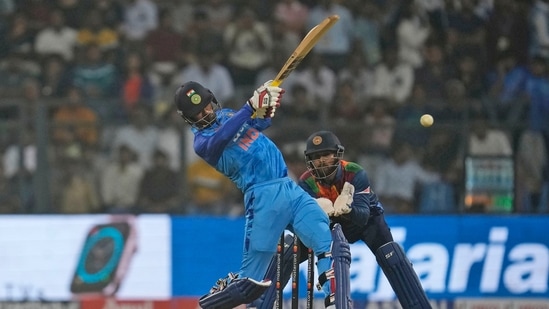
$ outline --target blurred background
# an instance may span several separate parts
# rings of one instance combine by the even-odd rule
[[[547,68],[549,37],[545,24],[549,21],[546,1],[477,0],[431,1],[224,1],[117,0],[77,1],[4,0],[0,2],[0,110],[1,200],[1,213],[26,213],[163,212],[187,214],[241,215],[240,193],[193,154],[189,130],[173,111],[172,98],[175,89],[186,80],[195,80],[209,86],[223,106],[238,109],[257,86],[274,77],[306,32],[329,14],[339,14],[340,20],[283,85],[288,90],[272,128],[267,131],[284,152],[294,178],[304,171],[303,142],[313,132],[322,128],[335,131],[346,147],[346,159],[362,163],[389,213],[445,212],[450,213],[484,212],[531,213],[548,212],[549,87]],[[427,113],[435,118],[434,126],[422,127],[418,118]],[[403,186],[390,185],[396,179],[407,183]],[[123,172],[115,171],[121,165],[132,167]],[[498,157],[487,164],[481,157]]]
[[[549,219],[549,0],[255,0],[0,0],[0,212],[7,223],[27,217],[39,220],[58,215],[87,215],[103,219],[111,215],[148,215],[188,220],[205,217],[215,220],[242,220],[241,193],[226,179],[194,154],[190,130],[174,111],[172,100],[175,89],[185,81],[195,80],[209,87],[224,107],[239,109],[256,87],[273,78],[307,31],[331,14],[338,14],[341,18],[283,84],[286,94],[271,127],[266,132],[284,152],[292,178],[305,171],[304,142],[312,132],[322,129],[334,130],[346,148],[344,159],[362,164],[388,215],[413,220],[436,214],[451,220],[477,220],[479,214],[486,216],[485,226],[500,227],[499,219],[525,223],[515,227],[519,233],[530,228],[545,230]],[[549,297],[547,261],[534,271],[543,275],[544,287],[529,295]],[[549,244],[544,233],[529,232],[524,240]],[[432,114],[435,124],[424,128],[418,119],[424,114]],[[446,247],[474,240],[457,238]],[[460,231],[477,222],[456,226]],[[481,242],[501,240],[486,236]],[[5,235],[18,232],[6,228]],[[409,220],[396,221],[405,226]]]

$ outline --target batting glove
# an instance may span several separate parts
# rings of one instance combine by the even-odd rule
[[[318,204],[322,209],[329,217],[334,215],[334,207],[332,203],[329,199],[321,197],[322,198],[317,198],[316,200]]]
[[[263,113],[263,116],[267,115],[267,110],[269,107],[276,108],[280,106],[280,101],[285,90],[279,87],[274,86],[270,86],[272,81],[269,81],[264,84],[255,90],[253,95],[247,102],[252,108],[255,112],[265,107],[265,113]],[[274,114],[274,112],[270,111],[271,112]]]
[[[345,183],[340,194],[337,198],[334,203],[334,216],[339,216],[343,214],[348,214],[352,210],[351,205],[353,201],[353,197],[355,189],[353,185],[349,182],[345,182]]]
[[[261,108],[256,110],[255,113],[255,117],[258,118],[265,119],[274,117],[276,111],[276,107],[274,106],[270,106],[272,107]]]

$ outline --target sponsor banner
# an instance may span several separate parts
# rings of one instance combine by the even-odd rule
[[[549,309],[549,298],[547,299],[532,300],[530,299],[459,299],[455,301],[456,308],[463,309]]]
[[[177,309],[181,308],[190,309],[201,309],[201,308],[198,303],[199,298],[177,298],[173,300],[172,301],[172,308]]]
[[[80,309],[80,302],[0,302],[0,309]]]
[[[0,300],[16,301],[21,300],[68,300],[87,295],[115,295],[120,298],[171,298],[171,242],[170,217],[163,215],[128,216],[108,215],[76,215],[72,216],[38,215],[36,216],[0,216]]]
[[[397,300],[387,301],[377,301],[357,300],[353,300],[353,309],[402,309],[402,307]],[[454,306],[454,302],[445,300],[431,300],[430,303],[432,309],[450,309],[459,308]],[[322,308],[321,306],[317,308]]]
[[[386,216],[395,240],[402,245],[420,278],[429,298],[433,300],[453,299],[466,297],[473,298],[549,298],[549,233],[540,232],[547,230],[548,216],[500,216],[490,215],[468,216],[392,216]],[[225,276],[230,271],[238,271],[242,254],[244,219],[176,217],[172,221],[173,240],[173,295],[178,296],[200,296],[207,292],[217,279]],[[377,264],[374,255],[364,243],[358,242],[352,245],[351,284],[353,300],[387,301],[396,299],[391,287]],[[301,282],[305,282],[306,265],[301,266]],[[305,289],[301,288],[300,296],[305,298]],[[288,285],[285,291],[289,292]]]
[[[178,308],[174,307],[171,300],[120,300],[112,298],[107,298],[105,299],[85,299],[81,300],[81,309],[167,309]]]

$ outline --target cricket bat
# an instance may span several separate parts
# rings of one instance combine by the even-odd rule
[[[280,86],[291,72],[293,71],[312,49],[316,44],[324,35],[339,19],[339,15],[331,15],[323,20],[322,22],[311,29],[292,53],[271,84],[274,86]]]

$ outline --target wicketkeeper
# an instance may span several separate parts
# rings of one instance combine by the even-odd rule
[[[307,170],[299,179],[299,185],[313,197],[317,200],[318,204],[330,218],[332,225],[339,223],[342,227],[345,238],[351,243],[361,240],[369,247],[392,287],[400,303],[404,309],[420,309],[431,308],[430,304],[419,279],[401,246],[394,241],[389,228],[384,218],[384,210],[376,195],[372,189],[366,172],[359,164],[343,160],[344,148],[336,135],[328,131],[320,131],[312,134],[307,140],[305,154]],[[276,292],[274,287],[270,287],[266,293],[253,304],[259,309],[272,309]],[[284,286],[290,278],[290,269],[284,267],[283,280]],[[289,249],[284,254],[285,264],[291,264],[291,253]],[[306,258],[306,248],[302,246],[301,251],[302,263]],[[272,267],[266,276],[273,279],[274,275]],[[291,243],[287,248],[293,248]],[[272,265],[276,262],[273,258]]]

